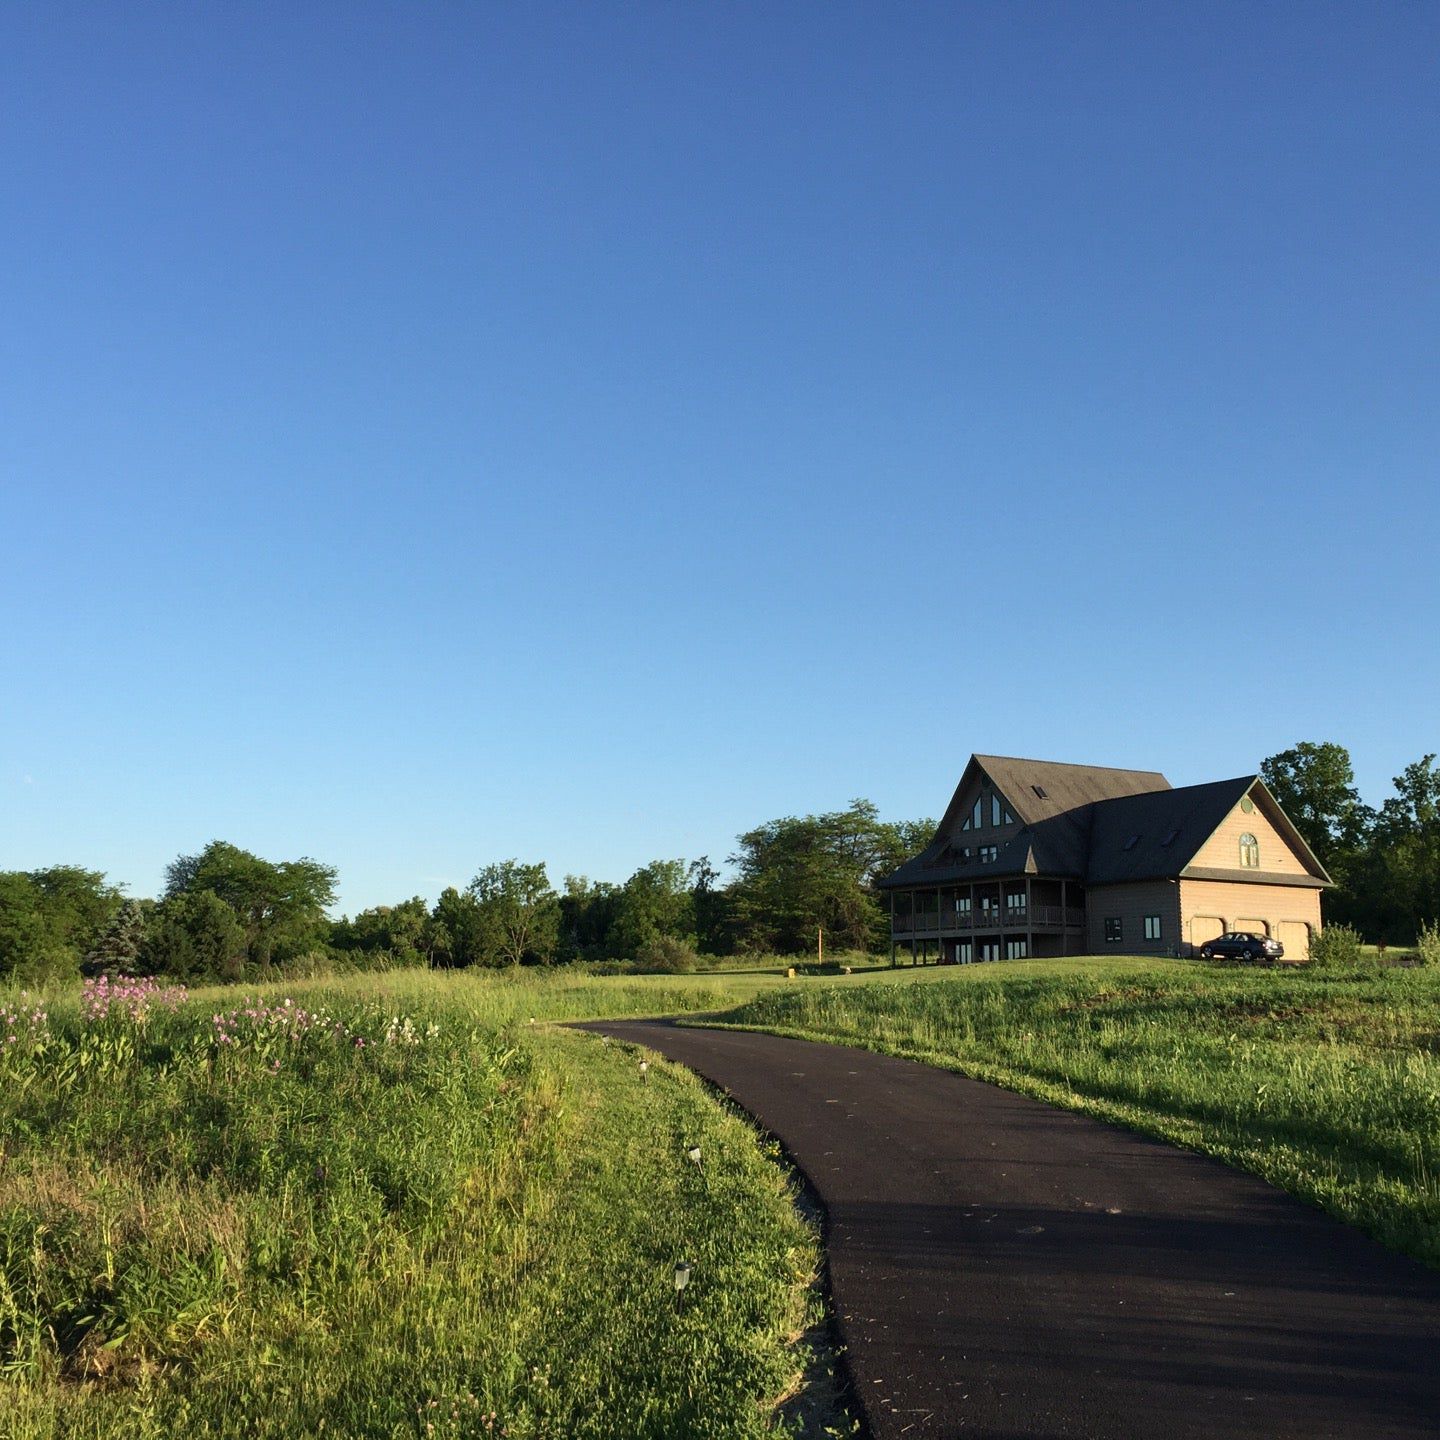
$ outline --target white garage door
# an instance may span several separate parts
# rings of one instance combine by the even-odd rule
[[[1234,930],[1264,936],[1269,934],[1269,927],[1266,921],[1259,919],[1240,919],[1235,922]]]
[[[1277,927],[1277,937],[1284,946],[1285,960],[1302,960],[1308,958],[1310,933],[1309,927],[1305,922],[1293,921],[1280,921]]]

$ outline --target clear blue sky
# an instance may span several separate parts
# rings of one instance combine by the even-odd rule
[[[277,859],[308,853],[339,866],[344,909],[441,889],[508,855],[615,880],[655,856],[727,855],[736,833],[768,818],[872,798],[893,818],[939,813],[972,749],[1163,769],[1176,784],[1241,774],[1300,738],[1346,743],[1368,799],[1440,739],[1440,85],[1437,5],[1114,5],[75,5],[6,6],[0,28],[0,869],[80,862],[153,894],[166,860],[220,836]]]

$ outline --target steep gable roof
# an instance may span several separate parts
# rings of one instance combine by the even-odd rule
[[[1087,883],[1094,885],[1178,875],[1249,788],[1254,776],[1120,798],[1095,806],[1091,821]]]
[[[1078,879],[1086,874],[1090,806],[1098,800],[1170,788],[1168,780],[1161,773],[973,754],[927,848],[878,883],[882,889],[921,884],[943,884],[962,879],[994,879],[1029,874],[1071,875]],[[962,861],[956,851],[965,800],[981,779],[987,779],[1009,805],[1022,829],[1005,839],[996,838],[1000,855],[984,867]],[[987,843],[984,829],[965,839],[973,847]]]
[[[1071,812],[1098,801],[1136,794],[1170,790],[1169,782],[1163,773],[976,754],[971,761],[987,774],[1021,820],[1031,824]]]
[[[1008,878],[1031,874],[1074,877],[1095,886],[1158,878],[1228,879],[1253,883],[1278,883],[1277,878],[1250,871],[1216,871],[1191,867],[1191,862],[1241,799],[1249,793],[1305,866],[1306,876],[1285,876],[1285,883],[1319,887],[1333,882],[1258,775],[1172,789],[1162,773],[974,754],[928,847],[877,883],[881,889]],[[959,825],[966,800],[979,781],[988,779],[1009,805],[1022,828],[1006,837],[996,834],[997,860],[984,865],[962,859]],[[972,849],[987,842],[984,829],[963,837]]]
[[[1253,795],[1310,873],[1310,878],[1287,876],[1287,883],[1328,885],[1330,878],[1258,777],[1252,775],[1102,802],[1093,807],[1086,883],[1100,885],[1149,879],[1178,877],[1185,873],[1194,878],[1228,878],[1252,883],[1262,877],[1240,869],[1213,874],[1188,869],[1192,860],[1245,795]]]

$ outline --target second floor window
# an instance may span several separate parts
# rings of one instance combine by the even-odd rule
[[[998,856],[998,847],[994,845],[984,845],[979,848],[979,859],[982,864],[994,862]]]
[[[1246,832],[1239,839],[1239,853],[1240,865],[1244,868],[1259,868],[1259,851],[1258,842],[1255,835]]]

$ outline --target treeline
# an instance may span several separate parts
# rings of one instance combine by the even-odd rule
[[[696,956],[756,952],[794,954],[813,951],[822,928],[827,948],[868,950],[885,944],[889,924],[873,883],[930,840],[933,821],[882,823],[873,804],[859,799],[840,812],[774,820],[739,837],[728,884],[708,859],[651,861],[620,884],[567,875],[556,889],[544,864],[509,860],[482,868],[464,889],[447,888],[432,906],[419,896],[332,921],[337,871],[311,858],[274,863],[221,840],[171,863],[159,899],[129,899],[101,873],[67,865],[29,872],[0,872],[0,981],[53,982],[84,973],[154,974],[189,981],[224,981],[398,966],[461,967],[601,961],[665,970],[689,969]]]
[[[163,975],[194,982],[394,966],[468,967],[593,961],[683,970],[699,955],[814,952],[819,929],[829,950],[871,950],[885,945],[889,927],[874,882],[929,842],[934,822],[882,823],[873,804],[858,800],[839,812],[774,820],[738,837],[728,882],[708,860],[653,860],[619,884],[566,875],[556,888],[543,865],[507,861],[486,866],[463,889],[447,888],[432,906],[419,896],[332,921],[337,871],[311,858],[274,863],[220,840],[169,865],[159,899],[129,899],[101,873],[72,865],[0,874],[0,981],[49,982],[101,971]],[[1422,924],[1440,921],[1440,770],[1432,753],[1409,765],[1394,781],[1395,794],[1374,808],[1357,794],[1349,751],[1334,742],[1303,742],[1262,762],[1261,775],[1337,883],[1323,898],[1325,920],[1353,925],[1368,941],[1410,945]]]
[[[1264,780],[1337,884],[1323,896],[1324,921],[1352,925],[1370,942],[1401,945],[1413,944],[1422,925],[1440,921],[1440,772],[1431,753],[1407,766],[1393,781],[1395,793],[1376,808],[1364,802],[1356,789],[1349,750],[1334,742],[1304,742],[1264,760],[1260,771]]]

